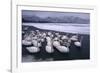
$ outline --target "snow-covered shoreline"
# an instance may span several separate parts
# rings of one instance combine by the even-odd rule
[[[78,24],[64,23],[22,23],[22,25],[33,26],[40,29],[49,30],[53,30],[62,32],[73,33],[78,34],[76,33],[81,34],[89,34],[90,32],[89,24]]]

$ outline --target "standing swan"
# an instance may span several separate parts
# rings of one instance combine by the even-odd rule
[[[45,48],[46,52],[49,53],[53,53],[54,51],[52,44],[52,38],[48,36],[47,38],[46,36],[47,44]],[[51,34],[50,33],[50,35],[51,35]]]

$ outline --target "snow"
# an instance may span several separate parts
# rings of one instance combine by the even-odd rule
[[[24,25],[33,26],[41,29],[52,30],[63,32],[72,33],[86,34],[89,34],[90,32],[90,28],[89,24],[78,24],[64,23],[25,23],[21,24]]]

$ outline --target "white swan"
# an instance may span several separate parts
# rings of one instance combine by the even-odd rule
[[[61,46],[59,41],[53,41],[53,46],[58,50],[63,53],[66,52],[66,53],[69,52],[69,48],[64,46]]]
[[[46,40],[43,38],[42,37],[40,41],[43,42]]]
[[[70,39],[73,41],[77,41],[78,40],[78,36],[76,35],[72,36]]]
[[[41,47],[42,46],[41,42],[38,42],[37,45],[37,47]]]
[[[60,33],[55,33],[56,36],[60,35],[58,34]]]
[[[29,41],[32,40],[31,36],[27,36],[26,35],[25,40]]]
[[[58,36],[57,34],[57,38],[60,38],[61,37],[60,33]]]
[[[47,45],[52,46],[52,41],[47,41]]]
[[[36,40],[32,40],[32,42],[34,46],[38,46],[38,41]]]
[[[48,44],[50,47],[52,40],[51,42],[51,38],[50,37],[46,37],[47,42],[47,46]]]
[[[46,37],[47,43],[46,47],[45,48],[46,52],[51,53],[55,52],[54,51],[53,47],[51,46],[53,46],[52,43],[52,39],[50,37]]]
[[[81,37],[80,41],[78,41],[74,42],[74,45],[78,47],[81,47],[82,45],[82,43],[83,37]]]
[[[25,45],[31,45],[33,43],[31,42],[32,41],[22,40],[22,44]]]
[[[57,46],[57,48],[60,52],[65,53],[69,52],[69,48],[64,46]]]
[[[81,42],[77,41],[73,43],[75,44],[74,45],[78,47],[81,47]]]
[[[41,37],[46,38],[46,33],[43,33],[41,36]]]
[[[52,34],[49,36],[52,38],[55,36]]]
[[[52,40],[54,41],[58,41],[59,39],[60,38],[56,37]]]
[[[60,42],[56,41],[53,41],[53,46],[57,48],[59,45],[60,47]]]
[[[54,52],[54,48],[53,50],[52,46],[47,45],[45,49],[47,53],[48,52],[49,53],[53,53]]]
[[[46,37],[47,42],[52,40],[51,39],[50,37]]]
[[[60,38],[63,40],[66,39],[67,41],[68,37],[64,35]]]
[[[30,47],[26,47],[27,50],[31,53],[36,53],[40,51],[41,50],[37,47],[34,46]]]
[[[50,32],[46,33],[50,36],[52,33]]]

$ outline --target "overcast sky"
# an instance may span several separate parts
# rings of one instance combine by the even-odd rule
[[[30,16],[37,15],[39,17],[43,17],[44,18],[50,16],[51,17],[55,17],[68,16],[73,16],[82,18],[86,19],[90,19],[90,14],[89,13],[85,13],[73,12],[61,12],[47,11],[41,11],[27,10],[22,10],[22,15],[27,16],[25,15]]]

